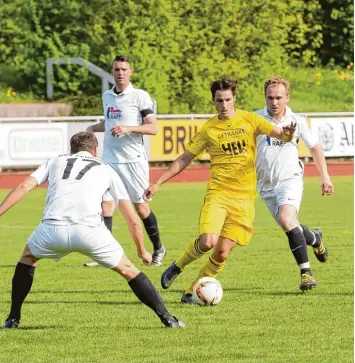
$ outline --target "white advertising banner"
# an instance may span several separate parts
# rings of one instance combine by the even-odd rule
[[[322,118],[310,118],[310,127],[313,133],[319,141],[326,157],[339,157],[354,156],[354,118],[350,117]]]
[[[0,123],[0,168],[34,168],[50,157],[69,152],[69,140],[74,133],[85,130],[90,125],[98,121],[76,122],[67,122],[37,123],[15,122]],[[324,117],[310,117],[310,127],[323,149],[326,157],[343,157],[354,156],[354,118],[349,116],[334,117],[324,115]],[[177,129],[176,135],[172,132],[165,135],[162,129],[156,137],[145,137],[145,146],[149,160],[172,160],[183,151],[178,149],[186,140],[185,136],[190,134],[182,132],[194,124],[192,119],[188,123],[179,119],[170,125],[167,120],[159,120],[157,124],[160,128],[167,124],[169,130],[173,130],[172,125]],[[98,154],[99,158],[102,154],[103,142],[103,133],[96,133],[99,143]],[[167,159],[165,154],[160,150],[165,150],[164,146],[170,152],[176,152]],[[162,139],[162,135],[167,137]]]
[[[14,167],[37,166],[41,164],[47,159],[54,156],[68,152],[68,124],[64,123],[32,124],[25,124],[13,123],[11,124],[0,124],[0,167]]]

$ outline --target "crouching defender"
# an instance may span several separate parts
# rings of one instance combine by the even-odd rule
[[[108,189],[127,223],[129,231],[136,245],[138,254],[145,265],[150,265],[153,257],[144,249],[143,231],[138,217],[134,211],[126,190],[122,182],[112,168],[96,157],[97,141],[95,136],[87,132],[79,132],[70,139],[71,155],[62,155],[49,159],[26,179],[10,192],[0,205],[0,216],[22,199],[28,192],[48,180],[48,191],[46,205],[41,222],[29,237],[21,258],[16,267],[12,282],[11,309],[3,328],[18,328],[21,317],[21,307],[32,286],[36,262],[44,257],[57,260],[72,252],[78,252],[91,258],[105,267],[117,272],[126,279],[130,287],[139,300],[153,310],[164,325],[171,328],[184,327],[183,323],[168,312],[161,297],[154,286],[145,274],[137,269],[125,255],[121,245],[116,241],[103,222],[101,214],[101,202],[103,196]]]

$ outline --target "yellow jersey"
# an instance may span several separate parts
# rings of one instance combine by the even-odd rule
[[[261,134],[270,136],[271,132],[275,126],[262,117],[250,112],[237,109],[233,117],[227,120],[220,120],[217,115],[205,123],[199,131],[188,144],[187,150],[196,155],[199,154],[207,148],[210,155],[211,164],[210,171],[211,177],[208,183],[208,191],[226,195],[227,194],[232,198],[244,199],[255,198],[256,194],[256,173],[255,169],[256,153],[256,137]]]

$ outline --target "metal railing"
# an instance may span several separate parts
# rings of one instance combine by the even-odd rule
[[[90,72],[100,77],[102,86],[102,93],[109,89],[109,84],[114,85],[114,80],[113,76],[99,67],[88,61],[82,58],[78,57],[61,57],[57,58],[48,58],[46,61],[46,89],[47,99],[53,99],[53,85],[52,81],[53,77],[53,66],[63,64],[73,64],[83,66],[87,68]]]

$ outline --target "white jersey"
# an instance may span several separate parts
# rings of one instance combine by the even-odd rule
[[[101,202],[106,191],[108,190],[117,204],[119,200],[129,200],[129,196],[121,180],[111,167],[106,164],[101,160],[92,156],[89,152],[84,151],[71,155],[62,155],[49,159],[45,162],[35,171],[31,175],[41,184],[48,181],[48,189],[45,209],[41,220],[54,220],[91,226],[96,226],[100,224],[102,220],[101,214],[102,214]]]
[[[303,165],[298,158],[298,141],[300,137],[308,148],[313,147],[317,142],[309,127],[305,118],[296,114],[287,106],[284,117],[277,123],[268,113],[267,107],[254,112],[262,116],[275,126],[282,127],[288,125],[292,122],[296,122],[296,130],[291,142],[285,142],[262,135],[257,137],[257,156],[256,161],[257,183],[257,187],[259,191],[267,191],[275,188],[279,182],[285,180],[293,178],[302,178],[303,174]]]
[[[103,93],[102,99],[104,112],[105,124],[104,145],[102,159],[109,163],[127,163],[139,161],[143,159],[147,159],[144,147],[143,135],[131,133],[115,137],[111,135],[111,128],[117,125],[139,126],[143,124],[143,117],[140,111],[148,110],[152,111],[149,115],[153,115],[153,103],[148,93],[144,90],[135,88],[131,84],[122,92],[118,94],[113,91],[115,87]]]

